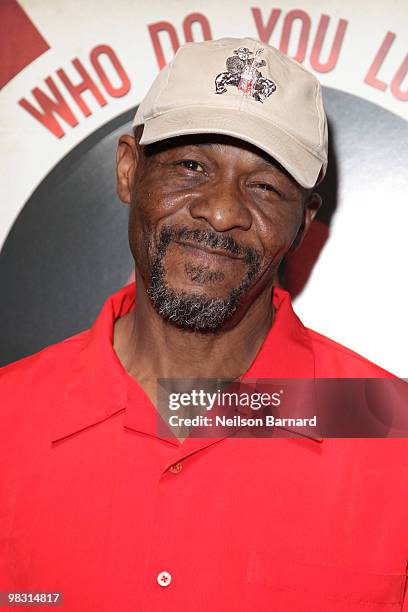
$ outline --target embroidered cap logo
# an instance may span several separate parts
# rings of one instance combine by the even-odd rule
[[[234,55],[227,58],[226,63],[227,70],[217,75],[215,82],[215,94],[223,94],[227,92],[227,85],[236,86],[238,90],[245,94],[262,103],[268,97],[276,90],[276,84],[271,80],[264,77],[259,69],[266,65],[265,59],[258,59],[264,49],[260,47],[255,54],[245,47],[240,47],[233,51]]]

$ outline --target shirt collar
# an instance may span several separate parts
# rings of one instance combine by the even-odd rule
[[[129,389],[129,375],[123,367],[113,347],[113,333],[115,321],[129,312],[135,307],[136,285],[132,282],[122,288],[107,299],[92,327],[84,333],[84,340],[70,367],[62,401],[62,406],[52,432],[52,441],[56,442],[72,434],[101,422],[126,409]],[[281,288],[273,288],[273,302],[275,309],[274,321],[255,359],[249,369],[241,378],[315,378],[314,352],[307,331],[293,310],[289,293]],[[143,430],[147,415],[139,414],[135,410],[126,419]],[[320,438],[312,438],[320,442]]]

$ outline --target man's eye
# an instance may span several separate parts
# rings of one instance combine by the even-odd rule
[[[192,171],[204,171],[202,166],[197,162],[193,160],[183,160],[179,162],[178,163],[178,164]]]
[[[275,191],[272,186],[266,183],[256,183],[258,184],[254,185],[256,187],[263,190],[271,191]]]
[[[278,195],[280,196],[282,195],[273,185],[266,183],[256,183],[252,184],[252,187],[259,189],[263,191],[268,191],[273,192]]]

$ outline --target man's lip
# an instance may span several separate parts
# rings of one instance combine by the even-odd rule
[[[204,245],[199,244],[191,242],[184,240],[175,240],[176,243],[185,246],[198,250],[201,250],[210,254],[215,255],[219,255],[230,258],[235,259],[243,260],[245,258],[241,255],[238,255],[226,250],[222,249],[213,249]]]

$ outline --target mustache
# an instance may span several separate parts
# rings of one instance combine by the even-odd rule
[[[161,229],[159,240],[159,250],[163,252],[167,248],[171,241],[187,240],[189,242],[215,249],[223,250],[232,254],[243,257],[245,261],[248,265],[255,265],[260,261],[261,257],[257,250],[251,247],[243,246],[238,243],[230,236],[218,233],[210,229],[203,230],[199,229],[192,229],[185,227],[171,227],[167,226]]]

